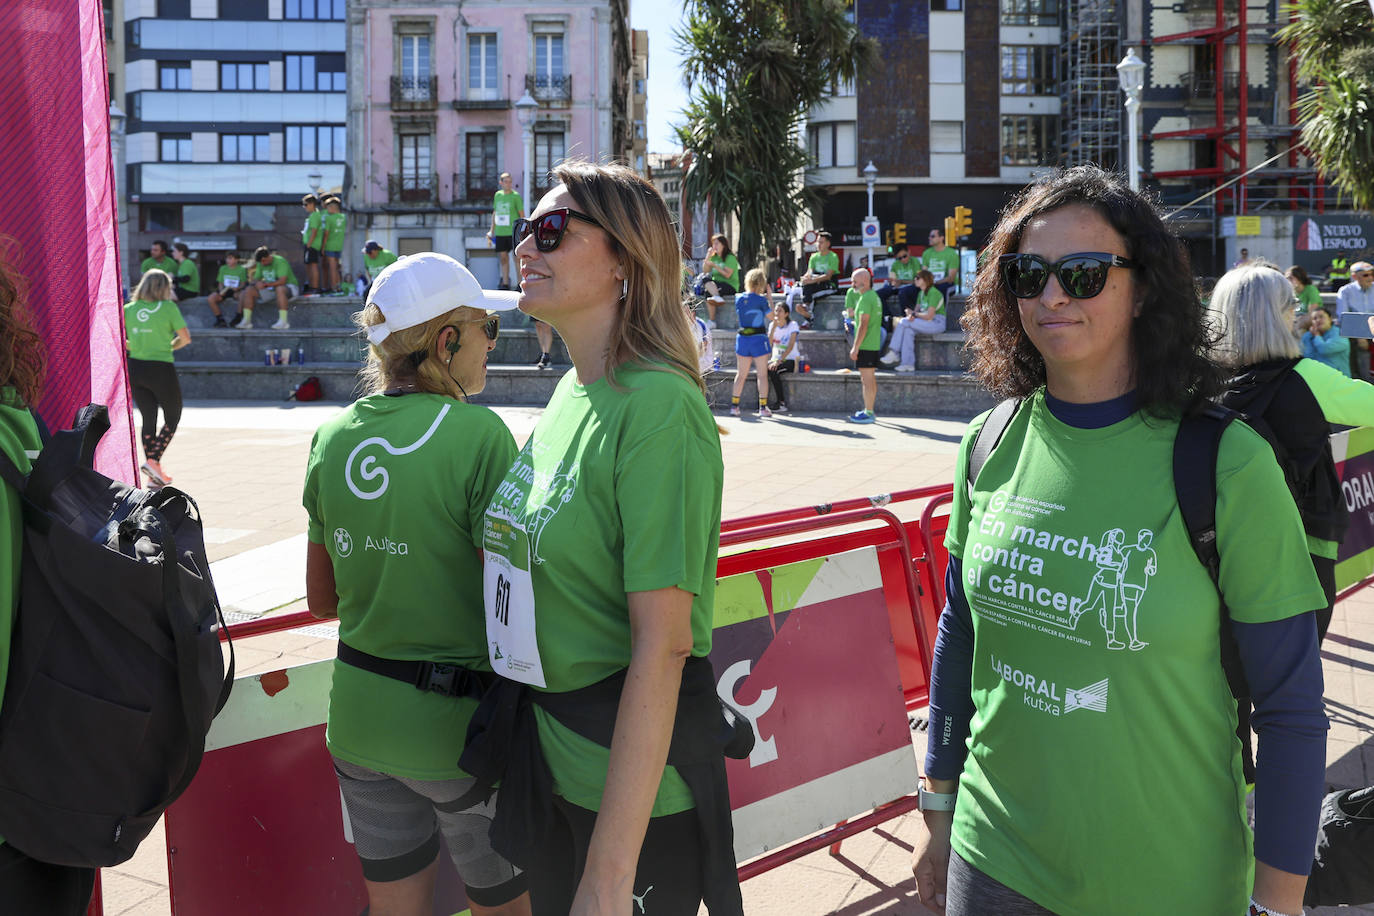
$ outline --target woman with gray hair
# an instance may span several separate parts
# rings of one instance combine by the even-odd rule
[[[1252,426],[1268,426],[1268,435],[1294,495],[1305,529],[1310,553],[1328,604],[1316,612],[1319,642],[1324,637],[1331,620],[1335,593],[1334,569],[1338,548],[1349,521],[1329,442],[1329,425],[1374,426],[1374,386],[1352,379],[1331,366],[1304,356],[1290,329],[1294,293],[1286,277],[1270,264],[1255,261],[1230,271],[1218,281],[1209,304],[1211,325],[1219,337],[1214,352],[1216,359],[1233,372],[1221,402],[1245,413]]]

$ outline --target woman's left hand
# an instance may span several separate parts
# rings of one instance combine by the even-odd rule
[[[622,882],[620,886],[611,888],[598,887],[593,875],[584,873],[570,910],[570,916],[622,916],[633,911],[632,886],[629,880]]]

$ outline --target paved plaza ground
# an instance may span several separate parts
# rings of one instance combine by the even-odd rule
[[[226,607],[238,619],[303,610],[306,517],[299,501],[311,434],[338,406],[209,401],[188,403],[180,429],[165,458],[165,467],[201,505],[216,582]],[[735,518],[773,510],[950,482],[964,420],[881,417],[875,426],[853,426],[838,416],[789,416],[766,420],[720,417],[726,474],[722,517]],[[750,916],[801,916],[927,913],[916,901],[908,863],[919,814],[908,814],[845,843],[838,858],[821,851],[744,883],[745,906]],[[1374,594],[1338,605],[1323,655],[1331,730],[1328,745],[1328,781],[1341,786],[1374,784]],[[105,916],[164,916],[170,912],[165,847],[158,829],[129,864],[103,872]],[[334,656],[331,626],[323,625],[243,642],[238,648],[239,675],[258,673]],[[541,413],[538,409],[495,407],[522,444]],[[913,518],[913,508],[899,504],[893,508],[902,518]],[[1371,907],[1309,913],[1374,913]]]

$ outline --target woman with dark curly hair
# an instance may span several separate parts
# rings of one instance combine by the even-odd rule
[[[0,449],[20,472],[27,474],[41,445],[38,430],[28,406],[35,404],[41,392],[45,366],[43,342],[30,324],[25,306],[26,290],[22,279],[0,258]],[[85,912],[94,885],[95,869],[57,865],[33,859],[0,838],[0,896],[6,912],[75,916]],[[19,582],[23,527],[20,496],[13,487],[0,482],[0,705],[3,701]]]
[[[1325,721],[1313,610],[1324,605],[1295,506],[1267,443],[1244,424],[1232,423],[1222,437],[1216,469],[1219,583],[1253,695],[1260,750],[1253,854],[1234,701],[1219,661],[1220,594],[1194,552],[1175,497],[1171,452],[1181,416],[1218,389],[1204,309],[1191,285],[1187,255],[1146,200],[1097,167],[1080,167],[1045,178],[1012,201],[995,230],[964,319],[977,376],[1018,408],[973,481],[967,481],[971,447],[987,416],[972,423],[961,448],[947,539],[950,559],[931,684],[930,736],[921,801],[927,833],[918,841],[913,865],[923,903],[950,914],[1243,913],[1300,913],[1323,788]]]

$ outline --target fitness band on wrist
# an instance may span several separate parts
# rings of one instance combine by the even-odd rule
[[[1285,914],[1264,905],[1260,904],[1251,896],[1248,910],[1247,912],[1248,916],[1296,916],[1293,914]]]
[[[918,806],[921,811],[954,811],[957,793],[938,793],[928,792],[923,783],[918,790]],[[1273,916],[1280,916],[1280,914],[1273,914]]]

